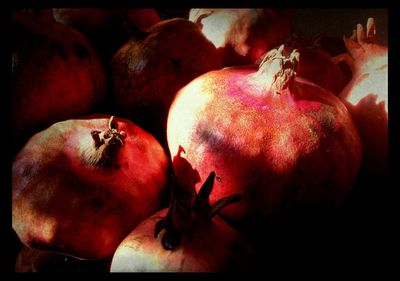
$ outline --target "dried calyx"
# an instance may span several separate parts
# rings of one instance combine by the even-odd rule
[[[265,83],[267,87],[272,93],[276,94],[280,94],[286,89],[290,89],[294,82],[294,79],[296,75],[299,63],[300,54],[295,48],[287,57],[284,53],[284,45],[281,45],[278,49],[274,49],[270,51],[266,54],[264,58],[259,65],[259,69],[256,74],[261,80],[264,79],[263,83]]]
[[[226,206],[239,201],[242,197],[238,194],[236,194],[222,198],[213,204],[210,204],[209,197],[213,189],[216,174],[212,171],[197,194],[193,191],[193,196],[182,196],[182,194],[177,196],[182,189],[177,186],[172,190],[178,191],[173,193],[173,197],[166,217],[158,221],[155,226],[154,237],[158,237],[162,230],[166,230],[161,234],[163,235],[161,241],[163,248],[167,250],[175,250],[180,244],[182,234],[187,233],[195,229],[195,225],[211,222],[212,218],[216,215]]]
[[[86,156],[86,162],[94,166],[99,167],[110,168],[116,166],[115,159],[120,148],[124,145],[124,140],[127,134],[123,131],[118,131],[118,125],[115,119],[112,115],[108,122],[108,129],[104,131],[99,131],[95,130],[91,131],[91,135],[93,139],[94,149],[87,158]]]

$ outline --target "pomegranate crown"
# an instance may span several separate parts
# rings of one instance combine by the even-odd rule
[[[216,176],[216,174],[213,170],[209,175],[201,187],[198,193],[195,192],[194,185],[198,182],[188,181],[192,186],[183,186],[182,188],[174,175],[173,191],[169,209],[166,217],[158,221],[155,226],[154,233],[156,239],[163,229],[164,230],[161,242],[165,250],[174,250],[179,246],[181,239],[181,235],[186,232],[191,230],[193,225],[197,224],[199,221],[208,222],[226,206],[239,201],[242,195],[237,194],[231,195],[220,199],[211,205],[209,197],[213,189]],[[177,155],[174,158],[174,162],[178,161],[183,166],[190,167],[193,174],[195,174],[194,178],[198,177],[197,171],[192,169],[190,164],[180,155],[185,150],[180,148]]]
[[[267,53],[261,62],[258,69],[257,75],[261,75],[262,78],[267,77],[266,83],[269,89],[275,94],[279,94],[286,89],[291,87],[294,81],[297,71],[299,64],[300,54],[297,49],[292,50],[288,56],[284,54],[285,45],[283,44],[277,49],[273,49]]]

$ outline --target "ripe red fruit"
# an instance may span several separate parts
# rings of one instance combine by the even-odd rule
[[[168,144],[172,156],[178,152],[180,146],[185,147],[187,159],[199,173],[201,181],[208,176],[208,170],[214,170],[219,177],[214,193],[210,197],[211,202],[232,193],[242,193],[244,198],[241,202],[227,207],[221,213],[224,217],[237,221],[253,220],[257,222],[270,215],[285,210],[319,207],[326,208],[339,206],[348,196],[358,172],[360,160],[360,140],[356,129],[347,110],[340,100],[330,92],[295,75],[299,60],[299,52],[293,51],[288,57],[283,55],[283,45],[277,50],[271,50],[257,69],[248,67],[228,68],[210,72],[199,77],[180,90],[171,107],[168,120]],[[196,191],[201,187],[196,184]]]
[[[85,119],[69,120],[57,123],[33,136],[13,160],[12,175],[12,225],[20,240],[27,246],[41,250],[53,251],[83,259],[101,259],[111,255],[118,245],[131,229],[160,208],[163,194],[167,181],[167,158],[160,144],[149,134],[128,120],[120,119],[116,122],[114,118],[96,117]]]
[[[252,64],[265,53],[276,46],[289,36],[292,26],[292,15],[290,10],[282,9],[218,9],[191,9],[189,15],[189,20],[197,24],[205,35],[215,46],[222,57],[224,66],[228,66]]]
[[[165,20],[153,26],[148,32],[143,40],[131,40],[121,47],[114,56],[112,62],[112,74],[114,94],[114,99],[117,111],[129,117],[142,127],[151,133],[163,143],[165,139],[166,121],[169,107],[177,91],[196,77],[208,71],[221,68],[221,62],[214,46],[204,36],[195,24],[187,20],[179,18]]]
[[[12,15],[13,38],[12,53],[12,75],[11,85],[12,95],[11,99],[12,105],[12,124],[14,141],[43,129],[55,122],[90,113],[103,101],[106,91],[106,80],[102,64],[86,37],[80,32],[65,27],[58,23],[47,13],[39,14],[41,20],[32,21],[34,17],[16,11]]]
[[[376,34],[375,24],[373,18],[369,18],[366,25],[366,33],[361,24],[357,24],[357,30],[354,30],[353,35],[349,38],[344,37],[344,41],[347,48],[348,52],[336,58],[337,61],[343,61],[349,64],[353,73],[353,77],[346,87],[340,94],[340,97],[344,102],[350,112],[359,131],[363,147],[362,162],[362,168],[367,174],[380,177],[388,175],[388,48],[379,43]]]
[[[212,191],[216,174],[212,172],[202,185],[200,191],[196,194],[194,186],[198,181],[198,174],[185,159],[181,157],[181,149],[173,160],[175,168],[179,171],[182,178],[177,178],[174,186],[172,199],[169,209],[163,209],[142,223],[127,236],[117,249],[112,259],[111,272],[203,272],[230,271],[242,271],[248,268],[252,251],[249,245],[241,235],[216,215],[224,206],[236,202],[240,197],[236,194],[219,200],[211,206],[208,198]]]

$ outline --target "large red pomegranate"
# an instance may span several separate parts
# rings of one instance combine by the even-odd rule
[[[142,223],[129,234],[122,242],[114,254],[111,265],[111,272],[200,272],[243,271],[250,268],[253,251],[246,239],[219,217],[216,215],[220,210],[229,204],[237,202],[241,198],[237,194],[223,198],[211,205],[209,201],[209,196],[212,192],[216,173],[211,173],[203,183],[201,188],[197,194],[194,185],[200,181],[197,171],[192,168],[189,162],[180,156],[184,149],[180,149],[173,161],[175,172],[179,172],[181,178],[176,178],[172,191],[173,196],[169,208],[161,210]]]
[[[33,136],[14,159],[12,167],[12,226],[22,242],[29,247],[37,249],[61,253],[83,259],[101,259],[112,255],[118,245],[134,226],[161,208],[162,199],[167,181],[167,158],[161,145],[149,134],[128,120],[98,116],[85,119],[73,119],[57,123]]]
[[[142,127],[151,133],[164,144],[165,141],[166,121],[169,107],[177,91],[198,76],[208,71],[221,68],[221,61],[212,43],[208,41],[195,24],[185,19],[179,18],[164,20],[152,26],[141,40],[131,40],[125,44],[117,51],[112,60],[112,72],[114,101],[116,105],[116,110],[129,117]]]
[[[51,125],[52,123],[90,113],[103,102],[106,92],[106,81],[103,66],[88,40],[82,33],[57,23],[46,10],[38,13],[26,13],[15,11],[12,15],[13,38],[12,43],[12,66],[11,89],[13,139],[17,140],[31,135]]]
[[[290,10],[286,9],[228,9],[216,8],[214,9],[191,9],[189,13],[189,20],[197,24],[205,35],[215,46],[222,57],[224,66],[244,65],[253,63],[266,52],[275,47],[290,35],[292,27],[292,14]]]
[[[197,78],[179,91],[170,109],[167,135],[171,155],[176,155],[181,145],[186,151],[186,158],[198,172],[202,181],[206,178],[210,170],[215,171],[218,176],[214,193],[210,196],[211,202],[233,193],[241,193],[244,197],[242,201],[227,207],[221,213],[225,217],[239,222],[249,220],[260,221],[270,215],[285,210],[294,210],[337,207],[347,198],[359,169],[361,148],[358,133],[346,108],[338,98],[328,91],[295,75],[299,62],[299,53],[295,50],[288,56],[284,56],[283,44],[279,49],[273,49],[266,55],[259,68],[235,67],[209,72]],[[201,187],[196,184],[196,191]]]
[[[366,32],[361,24],[358,24],[356,29],[350,38],[344,37],[344,41],[347,48],[348,52],[337,57],[336,60],[346,62],[352,69],[353,77],[346,87],[340,94],[340,97],[344,102],[351,114],[358,128],[363,146],[362,165],[362,169],[369,175],[381,177],[388,175],[388,48],[379,43],[376,33],[375,23],[373,18],[369,18],[367,22]]]

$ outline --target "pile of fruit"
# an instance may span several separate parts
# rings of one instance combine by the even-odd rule
[[[320,246],[331,252],[344,233],[331,233],[349,209],[349,202],[357,202],[363,182],[385,182],[388,172],[388,48],[379,42],[373,17],[357,25],[351,37],[338,38],[319,36],[311,38],[296,33],[291,9],[188,9],[183,17],[154,9],[45,9],[14,10],[12,16],[12,196],[12,227],[20,244],[14,267],[15,272],[63,271],[98,272],[243,272],[259,270],[272,260],[297,259],[314,237],[332,234],[315,241],[314,250]]]

